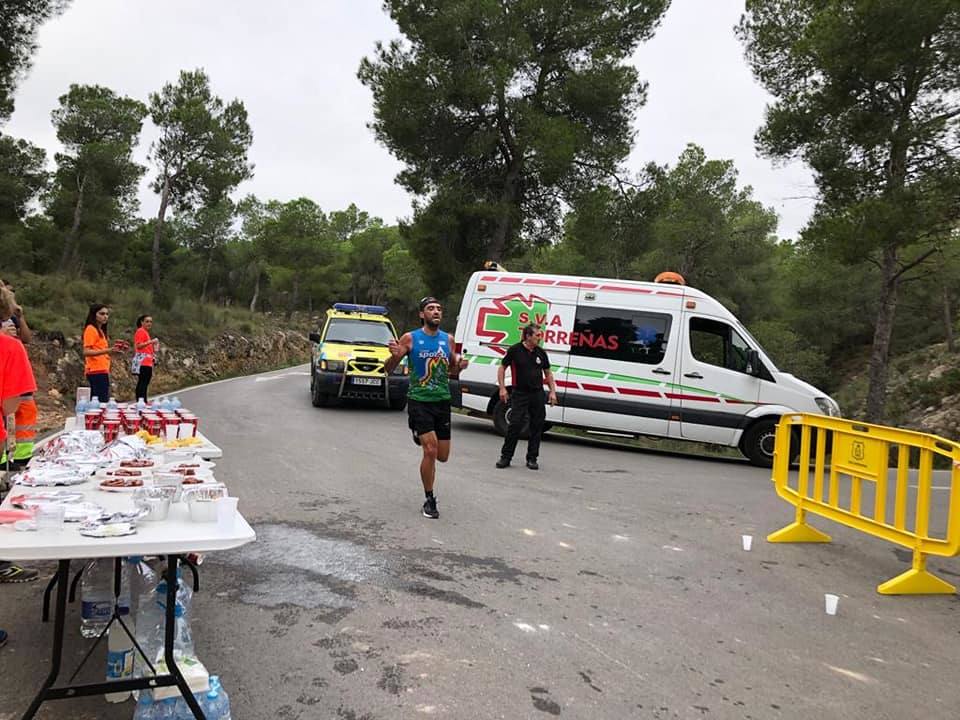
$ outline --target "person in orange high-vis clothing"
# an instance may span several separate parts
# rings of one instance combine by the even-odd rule
[[[15,413],[15,434],[16,446],[12,456],[11,468],[19,470],[31,460],[34,448],[38,410],[35,400],[32,395],[23,398]],[[17,303],[13,287],[8,283],[0,281],[0,318],[8,318],[0,323],[0,332],[16,338],[26,346],[32,339],[32,331],[28,325],[21,306]],[[0,463],[6,464],[6,449],[0,461]]]

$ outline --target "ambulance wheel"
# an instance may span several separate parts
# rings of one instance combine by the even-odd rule
[[[740,449],[754,466],[769,468],[773,466],[775,443],[778,419],[765,419],[757,422],[746,431],[741,442]],[[792,433],[790,447],[790,462],[794,463],[799,453],[799,438]]]
[[[493,420],[496,431],[502,436],[506,436],[509,425],[510,419],[511,408],[509,404],[505,404],[498,400],[493,410]],[[529,436],[529,419],[524,425],[519,438],[526,440]]]
[[[327,406],[329,401],[329,396],[325,393],[320,392],[320,384],[314,381],[312,386],[311,397],[313,406],[318,408]]]

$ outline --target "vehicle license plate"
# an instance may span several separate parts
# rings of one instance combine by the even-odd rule
[[[356,377],[351,379],[351,382],[358,385],[381,386],[383,381],[379,378],[374,378]]]

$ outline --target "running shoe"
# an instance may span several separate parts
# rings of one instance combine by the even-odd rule
[[[36,580],[38,577],[38,570],[31,568],[25,568],[15,564],[11,564],[0,571],[0,583],[24,583]]]
[[[432,519],[439,519],[439,514],[435,498],[427,498],[423,504],[422,511],[423,516]]]
[[[7,642],[8,638],[8,634],[5,630],[0,630],[0,647],[3,647]]]
[[[539,466],[536,460],[527,459],[526,463],[526,467],[531,470],[539,470]]]
[[[500,457],[496,463],[496,468],[501,469],[508,467],[512,461],[508,458]]]

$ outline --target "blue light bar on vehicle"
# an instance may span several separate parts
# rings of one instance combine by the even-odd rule
[[[383,306],[375,305],[365,305],[342,303],[335,303],[333,307],[335,311],[346,312],[351,312],[384,315],[388,315],[388,308]]]

